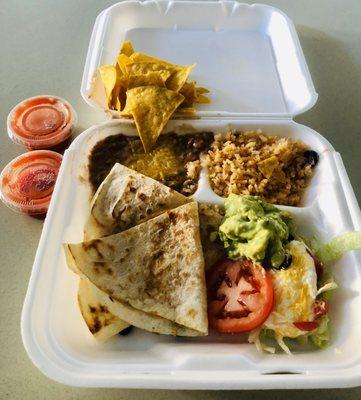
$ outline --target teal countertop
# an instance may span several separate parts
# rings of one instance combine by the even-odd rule
[[[1,2],[0,17],[1,56],[0,71],[0,122],[1,126],[0,145],[0,167],[22,152],[22,148],[11,143],[6,134],[6,117],[10,109],[22,99],[38,94],[55,94],[68,99],[78,112],[79,121],[77,133],[94,124],[103,120],[103,115],[87,106],[80,96],[79,89],[88,43],[95,18],[100,11],[115,2],[103,0],[64,0],[60,1],[13,0]],[[187,391],[86,389],[66,387],[48,379],[35,368],[25,353],[20,336],[20,314],[37,245],[42,227],[41,221],[15,214],[5,207],[0,206],[1,233],[0,238],[1,257],[0,280],[0,313],[2,320],[0,327],[0,399],[50,399],[55,400],[74,399],[123,399],[136,400],[151,398],[155,400],[172,399],[256,399],[329,400],[360,400],[361,388],[333,390],[314,390],[226,392]],[[269,0],[264,2],[282,9],[295,23],[305,55],[319,98],[317,103],[311,110],[300,116],[296,120],[315,129],[326,137],[341,154],[359,202],[361,198],[360,154],[361,146],[361,23],[361,0],[338,1],[334,0]]]

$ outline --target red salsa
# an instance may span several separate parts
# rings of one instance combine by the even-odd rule
[[[28,150],[41,149],[53,149],[64,150],[70,144],[71,140],[72,131],[75,121],[75,112],[69,103],[64,100],[54,96],[38,96],[26,100],[17,105],[10,113],[8,119],[8,132],[10,137],[15,143],[24,145]]]
[[[16,211],[30,215],[46,215],[56,181],[62,159],[61,155],[52,151],[43,150],[39,150],[23,154],[16,158],[7,165],[2,172],[0,178],[0,198],[7,206]]]

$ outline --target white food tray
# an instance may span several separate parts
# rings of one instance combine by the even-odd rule
[[[130,121],[112,121],[90,128],[78,137],[65,154],[39,245],[23,309],[21,327],[24,345],[31,359],[42,372],[54,380],[73,386],[184,389],[241,389],[346,387],[361,384],[361,349],[359,345],[361,297],[360,255],[352,251],[331,267],[339,287],[331,301],[331,316],[334,340],[328,349],[298,348],[293,356],[262,354],[241,335],[212,335],[201,338],[177,338],[152,334],[137,329],[125,337],[117,336],[105,343],[97,342],[89,332],[78,309],[76,300],[78,277],[67,269],[61,244],[65,242],[77,242],[82,240],[84,222],[89,211],[90,186],[86,183],[88,153],[93,145],[106,136],[120,133],[134,135],[134,127]],[[81,92],[85,99],[93,105],[88,98],[90,79],[99,64],[113,62],[122,40],[132,39],[136,49],[183,64],[198,62],[193,78],[211,90],[212,104],[202,106],[198,120],[172,120],[165,129],[179,133],[203,131],[225,132],[231,129],[262,129],[265,133],[301,139],[320,154],[320,161],[301,207],[291,208],[301,233],[308,237],[316,235],[322,241],[347,231],[361,229],[361,214],[340,156],[322,136],[310,128],[295,123],[290,117],[311,107],[317,98],[293,25],[283,13],[271,7],[260,5],[251,6],[230,1],[218,2],[162,1],[125,1],[103,11],[97,18],[92,35],[83,77]],[[219,202],[219,198],[211,192],[203,173],[196,199],[204,201]]]
[[[336,387],[358,385],[361,377],[361,349],[359,343],[361,298],[359,290],[361,284],[360,269],[360,255],[349,253],[331,268],[340,287],[333,296],[331,304],[331,317],[333,329],[333,344],[323,352],[308,348],[296,350],[294,356],[259,354],[254,345],[247,344],[245,337],[212,334],[208,337],[193,339],[162,336],[136,330],[128,336],[117,336],[105,343],[99,343],[91,335],[81,317],[76,300],[78,277],[67,269],[61,243],[82,241],[84,223],[89,211],[90,185],[83,180],[87,173],[86,165],[89,152],[95,143],[107,136],[120,133],[134,134],[134,127],[130,122],[111,121],[89,129],[76,139],[65,155],[40,242],[22,316],[22,333],[25,347],[34,363],[49,377],[69,385],[115,387],[208,389]],[[192,130],[225,132],[230,129],[263,129],[266,133],[302,139],[320,154],[320,161],[302,207],[289,207],[298,223],[301,234],[307,237],[315,235],[324,241],[345,231],[360,229],[361,221],[354,196],[339,156],[324,138],[311,129],[291,121],[252,121],[216,120],[178,121],[168,124],[167,130],[182,133]],[[204,181],[197,197],[212,200]]]

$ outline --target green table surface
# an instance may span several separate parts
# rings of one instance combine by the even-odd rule
[[[78,112],[79,119],[77,133],[104,119],[103,114],[92,109],[82,100],[79,91],[84,62],[91,32],[97,13],[115,2],[106,0],[6,0],[1,0],[0,5],[0,167],[24,151],[8,139],[6,132],[6,117],[11,107],[26,97],[44,93],[55,94],[68,99]],[[329,390],[255,391],[242,392],[137,390],[72,388],[51,381],[35,368],[25,353],[20,336],[20,316],[35,253],[42,228],[42,221],[15,214],[5,207],[0,206],[0,237],[1,258],[0,263],[0,399],[146,399],[151,398],[155,400],[168,399],[273,399],[361,399],[361,388]],[[295,119],[313,128],[325,136],[342,156],[357,197],[361,198],[360,162],[361,108],[360,94],[361,80],[361,0],[356,0],[269,0],[265,3],[281,8],[295,22],[300,39],[319,98],[317,104],[310,110]]]

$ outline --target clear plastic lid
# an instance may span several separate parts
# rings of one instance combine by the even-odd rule
[[[62,156],[56,152],[45,150],[38,150],[21,155],[13,160],[5,167],[0,176],[0,198],[3,203],[15,211],[29,215],[42,215],[46,214],[51,198],[62,160]]]
[[[74,109],[67,101],[56,96],[41,95],[27,99],[16,105],[9,114],[7,122],[8,133],[10,138],[16,143],[23,145],[30,150],[52,148],[68,140],[71,136],[73,128],[76,122],[76,115]]]

